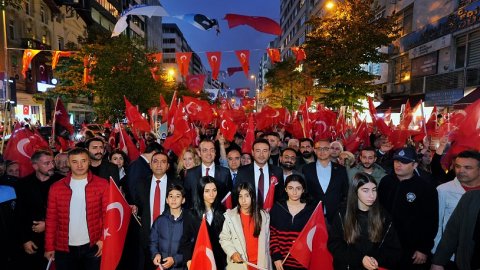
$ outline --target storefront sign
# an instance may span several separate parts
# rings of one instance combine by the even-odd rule
[[[421,45],[410,50],[409,51],[409,58],[412,59],[431,53],[450,46],[451,44],[452,36],[451,34],[442,37],[430,42]]]
[[[425,94],[425,106],[426,106],[430,107],[435,105],[440,106],[447,106],[451,105],[460,99],[464,96],[464,90],[462,89],[450,89],[448,90],[430,91]]]
[[[70,113],[71,111],[82,112],[92,112],[93,110],[94,109],[90,106],[86,104],[74,103],[68,103],[67,108],[67,109]]]
[[[435,52],[413,59],[411,63],[412,68],[411,75],[413,77],[425,76],[430,75],[436,74],[437,72],[438,53],[435,50]]]

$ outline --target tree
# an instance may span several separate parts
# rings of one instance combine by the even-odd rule
[[[292,111],[297,109],[300,103],[304,101],[303,98],[308,95],[319,96],[320,92],[314,91],[313,82],[306,70],[302,70],[301,66],[297,66],[293,58],[289,58],[281,62],[275,64],[273,68],[268,71],[265,76],[267,83],[265,89],[260,94],[260,99],[267,99],[270,106],[275,107],[285,107]]]
[[[342,105],[352,105],[360,110],[360,100],[365,98],[366,94],[374,90],[373,81],[376,77],[361,68],[361,64],[386,62],[386,55],[380,52],[379,48],[390,44],[397,38],[398,32],[394,15],[385,17],[379,16],[381,10],[374,0],[342,0],[337,2],[336,9],[331,13],[325,11],[324,16],[312,18],[308,23],[312,30],[308,35],[305,48],[307,57],[306,65],[311,74],[316,80],[316,87],[329,90],[322,101],[326,106],[338,108]]]

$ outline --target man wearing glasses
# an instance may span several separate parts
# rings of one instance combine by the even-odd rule
[[[307,190],[313,198],[315,203],[322,201],[327,222],[331,222],[335,214],[337,213],[339,205],[344,201],[348,192],[348,178],[346,170],[343,166],[330,161],[331,149],[330,142],[327,140],[319,140],[314,145],[314,149],[317,160],[316,162],[305,165],[302,170],[306,180]]]

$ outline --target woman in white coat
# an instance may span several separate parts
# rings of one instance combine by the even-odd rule
[[[250,183],[244,182],[237,185],[237,197],[235,198],[238,202],[238,206],[224,213],[225,219],[220,237],[220,244],[227,256],[227,270],[249,270],[254,268],[245,264],[248,262],[257,265],[263,269],[272,269],[269,251],[269,224],[270,218],[267,212],[258,208],[256,201],[256,194],[254,189]]]

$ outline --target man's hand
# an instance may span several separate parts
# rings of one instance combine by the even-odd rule
[[[427,259],[427,255],[422,253],[418,251],[415,251],[412,257],[413,261],[413,264],[422,264],[426,263]]]
[[[186,265],[188,270],[189,268],[190,270],[191,261],[190,259],[189,261],[187,261]]]
[[[159,265],[160,265],[161,260],[161,256],[160,254],[156,254],[153,260],[153,264],[158,266]]]
[[[440,265],[438,265],[432,264],[430,270],[444,270],[444,267]]]
[[[169,257],[165,258],[165,263],[162,264],[162,266],[164,269],[168,269],[174,265],[174,261],[173,257]]]
[[[103,241],[100,240],[96,242],[96,244],[98,248],[98,250],[94,256],[96,257],[100,257],[102,255]]]
[[[239,263],[243,262],[242,258],[240,254],[241,253],[235,252],[236,253],[232,254],[231,259],[234,263]]]
[[[48,251],[50,252],[46,252],[45,251],[44,256],[47,260],[53,259],[51,260],[55,260],[55,251]]]
[[[43,221],[33,221],[32,230],[33,232],[37,233],[41,233],[45,231],[45,222]]]
[[[283,270],[282,260],[281,262],[281,260],[278,260],[274,261],[274,263],[276,270]]]
[[[33,241],[29,241],[23,244],[24,251],[28,254],[35,254],[37,249],[38,249],[38,248]]]
[[[138,209],[136,205],[129,205],[131,209],[133,215],[137,215]]]

